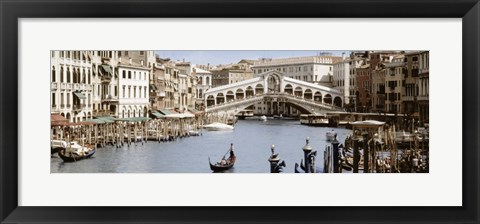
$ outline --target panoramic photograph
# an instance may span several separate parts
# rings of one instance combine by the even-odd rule
[[[325,173],[429,173],[429,50],[423,50],[179,50],[55,50],[50,52],[51,114],[50,121],[50,173]]]

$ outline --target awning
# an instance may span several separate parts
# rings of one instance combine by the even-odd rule
[[[86,99],[85,95],[81,92],[73,92],[75,96],[76,96],[80,99]]]
[[[67,119],[62,116],[58,114],[52,114],[51,117],[51,125],[54,126],[59,126],[68,124],[68,119]]]
[[[193,108],[188,108],[188,112],[189,111],[194,114],[196,115],[200,115],[204,113],[203,111],[199,111]]]
[[[165,115],[166,118],[189,118],[196,117],[193,114],[185,113],[178,114],[177,112],[177,114],[173,114]]]
[[[111,75],[112,73],[112,71],[109,65],[103,64],[101,65],[104,71]]]
[[[100,119],[95,119],[97,118],[93,119],[85,120],[85,122],[92,122],[98,124],[103,124],[106,122]]]
[[[165,115],[172,114],[169,110],[163,109],[161,109],[160,112],[161,113]]]
[[[154,111],[153,113],[152,111],[152,115],[153,115],[157,118],[163,118],[166,116],[156,111]]]
[[[118,118],[114,120],[119,121],[134,122],[140,122],[150,120],[150,118],[146,117],[133,117],[131,118]]]
[[[97,120],[101,121],[105,123],[113,123],[115,119],[116,118],[108,116],[105,116],[101,117],[97,117],[93,120]]]

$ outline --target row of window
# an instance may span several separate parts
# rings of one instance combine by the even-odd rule
[[[60,108],[68,107],[68,109],[71,105],[70,103],[72,100],[73,104],[73,105],[77,105],[82,103],[81,102],[79,99],[75,98],[73,94],[67,93],[60,93]],[[58,94],[56,93],[52,93],[51,104],[52,102],[52,107],[54,107],[58,106],[57,103],[57,98],[56,98]],[[87,96],[87,98],[85,104],[89,105],[91,102],[91,98],[90,94],[86,94]],[[66,100],[66,104],[65,102]]]
[[[122,78],[125,79],[142,80],[147,80],[147,72],[139,72],[133,71],[133,74],[129,69],[128,73],[126,70],[122,70]],[[143,73],[143,77],[142,79],[142,75]],[[137,76],[138,73],[138,78]]]
[[[259,74],[264,73],[270,71],[277,71],[285,73],[287,73],[287,70],[289,73],[298,72],[302,72],[313,71],[314,66],[312,65],[308,66],[294,66],[284,67],[270,68],[266,68],[254,69],[254,74]],[[328,71],[332,71],[332,66],[330,66]],[[316,67],[315,70],[316,71],[317,71]]]
[[[147,93],[147,86],[133,86],[133,87],[129,85],[130,86],[123,85],[122,88],[122,98],[148,98]],[[127,89],[128,90],[127,95],[126,94]],[[133,89],[133,93],[132,95],[132,91]],[[143,96],[142,94],[143,91]]]
[[[90,69],[85,70],[85,69],[80,70],[79,68],[74,68],[72,72],[68,66],[65,73],[62,65],[58,74],[60,77],[60,82],[63,83],[66,81],[66,83],[79,83],[90,84],[91,82],[91,74]],[[51,75],[51,82],[57,82],[57,71],[55,66],[52,66]]]

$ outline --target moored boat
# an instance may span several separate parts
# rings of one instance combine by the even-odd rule
[[[207,125],[204,125],[203,128],[208,130],[211,131],[220,131],[233,130],[234,128],[233,126],[222,123],[215,122]]]
[[[227,154],[230,153],[230,154],[228,159],[225,159],[226,153],[220,161],[214,164],[211,163],[210,159],[209,157],[209,161],[210,169],[215,172],[218,172],[227,170],[233,167],[236,160],[236,156],[235,156],[233,148],[233,144],[231,144],[231,146]]]
[[[300,117],[300,122],[302,125],[317,126],[329,126],[329,121],[326,115],[320,114],[301,114]]]
[[[63,161],[66,162],[74,162],[88,158],[89,158],[95,153],[95,149],[94,147],[90,145],[82,146],[80,145],[76,142],[71,142],[70,145],[65,148],[60,150],[58,154]]]
[[[265,115],[261,115],[263,116],[259,117],[259,120],[263,121],[267,121],[267,117]]]
[[[51,155],[52,155],[59,152],[61,150],[66,148],[67,146],[67,142],[62,140],[51,140]]]

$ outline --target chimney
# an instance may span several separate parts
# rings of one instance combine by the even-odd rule
[[[120,56],[119,61],[120,62],[122,62],[122,58]]]
[[[342,52],[342,59],[345,60],[346,56],[345,57],[345,52]]]
[[[130,57],[129,62],[129,64],[132,64],[132,59]]]

